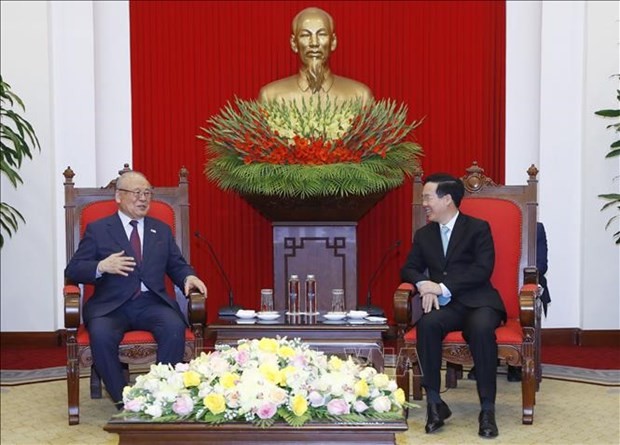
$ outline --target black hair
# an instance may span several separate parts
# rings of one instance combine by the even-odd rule
[[[442,197],[449,194],[458,209],[459,207],[465,192],[463,183],[460,179],[446,173],[435,173],[425,177],[424,184],[429,182],[438,184],[436,192],[438,197]]]

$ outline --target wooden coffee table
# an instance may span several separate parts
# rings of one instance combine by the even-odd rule
[[[237,345],[238,340],[242,339],[286,337],[290,339],[299,338],[313,348],[327,353],[341,355],[349,355],[365,360],[379,371],[384,371],[384,356],[382,334],[388,330],[387,324],[350,320],[346,320],[337,322],[326,320],[320,315],[311,317],[303,315],[299,316],[291,316],[283,315],[275,321],[249,320],[241,320],[235,317],[220,318],[214,323],[208,325],[207,329],[215,332],[215,344]]]

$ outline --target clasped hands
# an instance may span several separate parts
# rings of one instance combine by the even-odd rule
[[[417,289],[421,297],[422,307],[424,313],[429,313],[433,308],[438,309],[440,308],[439,304],[438,297],[443,294],[443,290],[439,284],[431,281],[424,281],[417,283]]]
[[[134,257],[125,255],[124,251],[119,251],[121,252],[114,253],[99,262],[97,268],[100,273],[118,274],[124,276],[128,276],[129,273],[132,272],[137,264]],[[189,293],[192,289],[196,289],[205,296],[207,291],[206,286],[199,278],[193,275],[189,275],[185,278],[184,285],[184,291],[185,295],[189,295]]]

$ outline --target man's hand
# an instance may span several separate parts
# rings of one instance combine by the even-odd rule
[[[424,313],[428,313],[434,308],[438,310],[440,308],[438,300],[437,295],[430,293],[421,294],[422,309]]]
[[[134,257],[126,256],[124,251],[120,251],[120,252],[112,254],[99,262],[97,268],[100,273],[121,274],[119,275],[128,276],[128,273],[133,271],[136,264]]]
[[[443,292],[441,287],[439,284],[432,281],[423,281],[417,284],[417,289],[421,295],[428,294],[433,294],[437,296],[442,295]]]
[[[184,291],[186,296],[189,295],[191,289],[196,289],[202,294],[206,296],[207,292],[206,285],[197,277],[193,275],[188,275],[184,282]]]

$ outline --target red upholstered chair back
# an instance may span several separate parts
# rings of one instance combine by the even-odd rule
[[[518,295],[519,281],[521,274],[520,268],[522,216],[520,207],[512,201],[501,199],[484,197],[475,199],[471,198],[464,198],[459,209],[464,213],[485,220],[490,224],[495,247],[495,265],[491,279],[493,285],[499,292],[506,307],[508,319],[519,317],[519,301],[514,296]]]
[[[80,239],[82,238],[88,224],[104,217],[108,216],[117,212],[118,206],[114,199],[105,199],[98,201],[93,201],[84,205],[79,216],[79,229]],[[170,226],[174,235],[176,231],[175,209],[169,203],[159,200],[156,193],[155,197],[151,203],[148,215],[164,222]],[[84,287],[83,301],[88,300],[92,295],[94,291],[94,286],[87,283]],[[166,286],[168,290],[168,295],[173,296],[173,285],[167,277],[166,280]]]
[[[489,222],[494,240],[496,259],[491,281],[500,293],[506,307],[509,320],[519,318],[519,307],[518,290],[523,284],[523,271],[527,266],[536,266],[537,176],[538,170],[533,166],[528,169],[529,180],[526,185],[499,185],[484,174],[484,170],[475,163],[466,170],[467,174],[462,177],[465,188],[465,196],[459,208],[462,212]],[[413,232],[427,223],[426,216],[422,204],[422,171],[414,177]]]
[[[87,225],[91,222],[117,212],[117,205],[114,199],[115,191],[115,180],[111,181],[107,186],[99,188],[75,188],[73,182],[74,172],[69,168],[64,172],[65,180],[66,252],[67,262],[75,252],[83,235]],[[189,243],[190,239],[189,226],[189,214],[187,170],[182,168],[179,174],[179,185],[172,187],[155,187],[153,200],[148,215],[161,220],[170,226],[181,251],[186,259],[190,259]],[[92,294],[93,290],[91,285],[85,285],[83,299],[88,299]],[[167,280],[168,295],[174,296],[172,283]],[[130,170],[126,163],[123,169],[119,171],[119,175]]]

